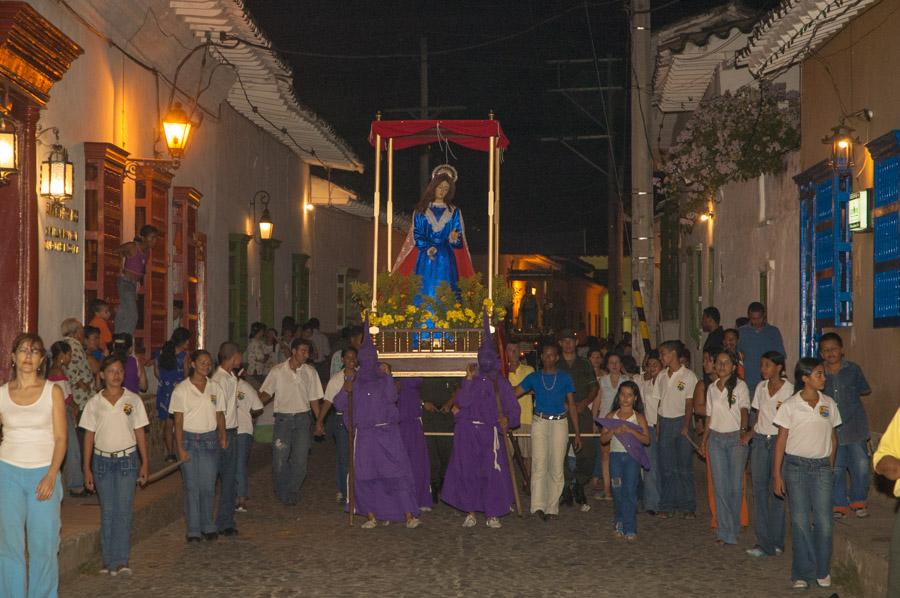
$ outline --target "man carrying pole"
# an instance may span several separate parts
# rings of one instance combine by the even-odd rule
[[[462,527],[476,526],[475,512],[483,512],[487,518],[486,526],[493,528],[501,528],[500,517],[505,516],[514,502],[521,513],[511,460],[507,430],[519,426],[520,408],[512,387],[500,370],[499,357],[492,341],[487,317],[485,313],[482,345],[478,354],[478,367],[471,366],[456,396],[455,403],[459,410],[456,416],[453,451],[440,498],[448,504],[467,513]]]

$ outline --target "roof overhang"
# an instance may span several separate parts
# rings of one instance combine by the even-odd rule
[[[357,217],[369,220],[373,219],[373,203],[361,200],[356,192],[317,176],[311,176],[310,203],[318,209],[319,207],[333,209]],[[395,211],[393,217],[393,228],[406,231],[411,224],[411,218],[409,214]],[[380,220],[382,224],[387,224],[387,215],[384,205],[380,212]]]

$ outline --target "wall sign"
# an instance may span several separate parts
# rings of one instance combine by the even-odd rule
[[[871,231],[870,212],[870,195],[869,190],[862,190],[857,192],[851,193],[848,203],[848,222],[850,231],[855,233]]]

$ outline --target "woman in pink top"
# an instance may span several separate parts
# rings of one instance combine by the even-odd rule
[[[125,243],[115,251],[123,257],[123,266],[117,282],[117,288],[119,296],[119,305],[115,320],[115,332],[125,332],[133,335],[138,322],[137,299],[138,286],[143,283],[150,252],[160,234],[159,230],[151,225],[144,225],[133,242]]]
[[[62,487],[59,471],[66,453],[67,425],[63,392],[55,383],[45,380],[42,374],[45,351],[41,338],[35,334],[25,332],[15,339],[12,349],[13,378],[0,388],[0,420],[4,434],[0,449],[0,572],[0,596],[17,598],[28,596],[56,596],[58,591],[58,557]],[[27,540],[28,564],[26,569],[26,536]]]

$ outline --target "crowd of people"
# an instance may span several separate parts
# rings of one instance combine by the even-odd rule
[[[870,476],[867,417],[861,398],[871,391],[860,367],[844,358],[841,336],[827,332],[819,341],[820,357],[799,359],[791,373],[779,330],[766,322],[765,307],[752,302],[745,323],[724,330],[716,307],[703,311],[704,342],[701,376],[690,369],[690,353],[679,340],[667,340],[635,361],[629,339],[615,346],[565,330],[527,353],[516,343],[507,343],[502,360],[485,321],[484,344],[460,385],[392,376],[389,364],[381,362],[366,326],[349,326],[342,334],[342,348],[334,352],[315,318],[301,326],[285,317],[280,334],[261,323],[252,324],[244,350],[232,340],[221,344],[215,356],[197,346],[189,330],[179,327],[147,363],[137,363],[129,333],[111,333],[109,304],[93,301],[87,326],[68,318],[48,351],[36,334],[20,334],[11,349],[12,378],[0,388],[0,505],[0,594],[14,596],[50,595],[56,591],[61,499],[97,493],[101,507],[102,575],[128,575],[132,505],[136,485],[149,478],[145,368],[152,367],[156,378],[156,413],[167,462],[180,468],[184,486],[187,543],[238,535],[236,514],[248,510],[248,462],[253,439],[271,439],[273,492],[282,504],[295,506],[301,499],[312,441],[330,438],[335,444],[336,500],[368,530],[393,521],[414,529],[439,500],[464,513],[463,526],[502,527],[501,519],[519,503],[519,485],[529,493],[529,511],[540,521],[554,521],[566,505],[590,512],[592,499],[613,501],[612,535],[627,542],[638,539],[638,516],[696,518],[695,467],[698,457],[705,461],[714,542],[723,547],[736,545],[742,528],[752,524],[757,543],[745,552],[751,557],[777,556],[786,550],[785,511],[791,511],[792,584],[797,588],[830,585],[831,532],[833,518],[866,517]],[[900,473],[887,443],[875,467],[887,476]],[[453,430],[453,439],[425,436],[443,424]]]

